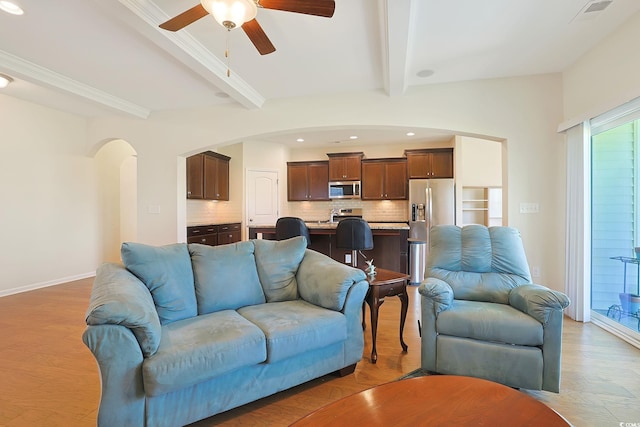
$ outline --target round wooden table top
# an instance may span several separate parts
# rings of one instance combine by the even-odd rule
[[[481,379],[460,376],[434,375],[391,382],[352,395],[330,404],[310,414],[296,422],[291,426],[395,426],[532,426],[566,426],[571,425],[553,410],[537,400],[519,391],[500,384]]]

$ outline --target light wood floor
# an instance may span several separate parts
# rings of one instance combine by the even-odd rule
[[[91,354],[81,341],[86,309],[92,280],[88,279],[39,290],[0,298],[0,426],[95,426],[100,387],[97,367]],[[561,393],[527,392],[556,410],[576,426],[617,426],[621,423],[640,423],[640,351],[591,324],[582,324],[566,319],[563,340],[563,363]],[[398,298],[387,299],[381,308],[378,336],[378,364],[371,364],[368,358],[371,343],[370,330],[366,330],[365,353],[354,374],[342,378],[327,376],[279,394],[194,424],[199,427],[216,425],[233,426],[285,426],[319,407],[353,393],[397,378],[420,367],[420,352],[417,322],[419,315],[419,301],[415,287],[410,287],[410,307],[405,330],[405,340],[409,346],[409,353],[402,353],[398,338]]]

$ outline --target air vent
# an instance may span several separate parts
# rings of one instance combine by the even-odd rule
[[[607,8],[607,7],[614,1],[611,0],[607,1],[598,1],[592,2],[587,4],[586,9],[584,9],[582,13],[587,13],[600,12]]]
[[[613,0],[597,0],[588,2],[576,15],[571,21],[589,21],[599,16],[599,14],[613,3]]]

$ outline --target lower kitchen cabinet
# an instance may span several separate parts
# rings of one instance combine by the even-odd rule
[[[241,223],[235,223],[233,224],[224,224],[218,226],[218,245],[228,244],[238,242],[241,240]]]
[[[196,243],[214,246],[228,244],[238,242],[241,240],[241,223],[232,223],[228,224],[196,226],[187,227],[187,243]]]

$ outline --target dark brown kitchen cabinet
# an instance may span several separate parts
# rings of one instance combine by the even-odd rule
[[[362,152],[356,152],[354,153],[328,153],[329,161],[329,181],[357,181],[361,180],[361,161],[364,155]]]
[[[186,159],[187,181],[187,199],[202,199],[204,196],[204,188],[203,184],[204,180],[204,154],[196,154],[198,155],[191,156]]]
[[[215,152],[208,151],[187,158],[187,198],[192,199],[219,200],[229,201],[229,167],[230,157]]]
[[[365,200],[390,200],[407,199],[408,188],[407,171],[407,163],[406,159],[373,159],[362,161],[362,193],[361,198]]]
[[[405,154],[407,158],[408,170],[409,179],[420,178],[454,178],[454,161],[452,148],[444,148],[442,149],[427,149],[405,150]]]
[[[208,225],[187,227],[187,243],[196,243],[214,246],[233,243],[241,241],[241,223],[229,223],[231,224]]]
[[[328,188],[329,176],[329,166],[327,161],[318,161],[314,162],[287,162],[287,192],[289,201],[308,201],[329,200]]]
[[[241,223],[235,223],[233,224],[223,224],[218,226],[218,245],[228,244],[238,242],[241,240]]]
[[[187,243],[196,243],[203,244],[211,246],[216,246],[218,243],[217,238],[218,226],[214,225],[208,225],[204,226],[199,226],[187,227]]]

